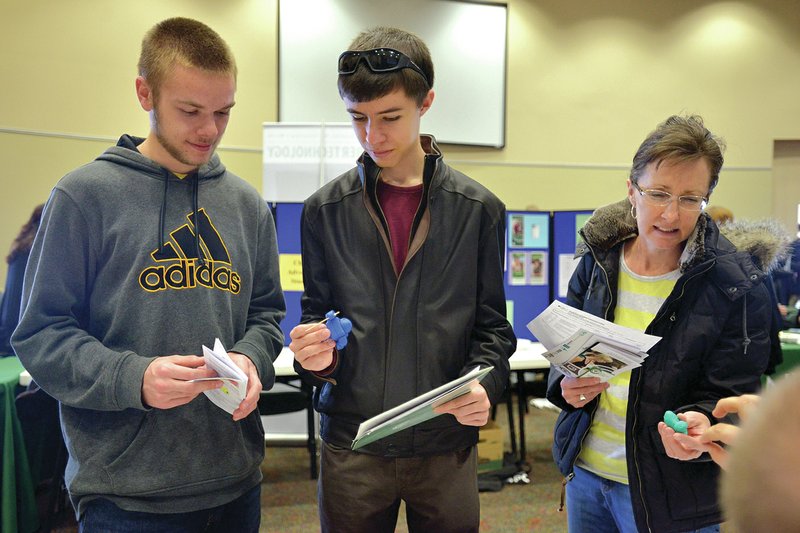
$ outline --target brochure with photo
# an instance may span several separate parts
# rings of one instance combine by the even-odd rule
[[[661,338],[615,324],[556,301],[530,322],[527,327],[548,350],[543,354],[550,362],[552,367],[568,376],[575,377],[599,377],[603,382],[616,375],[640,366],[650,350]]]

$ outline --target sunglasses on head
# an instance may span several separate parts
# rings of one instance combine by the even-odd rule
[[[338,65],[338,75],[350,75],[356,72],[359,63],[363,60],[371,71],[375,73],[383,73],[397,71],[407,68],[411,69],[420,74],[430,87],[430,83],[428,78],[419,66],[416,65],[412,60],[402,53],[396,50],[389,48],[378,48],[374,49],[361,51],[345,51],[339,56]]]

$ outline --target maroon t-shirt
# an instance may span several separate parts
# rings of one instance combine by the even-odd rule
[[[417,210],[421,200],[423,189],[423,184],[410,187],[398,187],[378,180],[377,187],[377,197],[389,228],[391,243],[396,267],[400,272],[405,262],[408,250],[410,233]]]

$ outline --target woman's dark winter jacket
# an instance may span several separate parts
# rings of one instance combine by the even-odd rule
[[[642,366],[632,371],[625,429],[627,468],[635,518],[639,531],[666,532],[686,531],[718,523],[722,520],[717,502],[718,466],[705,455],[694,461],[681,461],[667,457],[657,427],[665,411],[699,411],[715,422],[711,412],[719,398],[756,392],[769,360],[771,342],[769,332],[772,310],[764,273],[785,246],[775,228],[738,226],[729,228],[736,234],[735,244],[721,234],[715,224],[703,213],[687,243],[680,265],[682,274],[646,331],[663,338],[650,351]],[[630,214],[630,204],[627,200],[598,209],[581,231],[584,242],[577,247],[581,260],[569,284],[568,304],[613,322],[616,303],[620,253],[623,242],[637,235],[636,222]],[[576,410],[563,399],[560,388],[561,374],[551,372],[547,398],[563,410],[556,423],[553,452],[559,469],[569,480],[598,403],[597,399]]]
[[[388,228],[376,196],[376,185],[380,170],[366,153],[359,159],[358,166],[320,189],[305,202],[301,226],[304,288],[302,322],[317,322],[332,308],[354,323],[347,345],[338,354],[338,365],[325,381],[316,380],[296,365],[299,373],[317,385],[314,403],[321,416],[321,435],[327,444],[349,448],[361,422],[467,373],[477,365],[495,367],[482,382],[492,403],[497,403],[509,377],[509,360],[517,340],[506,318],[503,273],[505,208],[489,190],[445,164],[432,137],[422,136],[421,141],[426,153],[422,201],[412,226],[406,264],[394,265]],[[390,457],[403,457],[439,454],[469,447],[477,443],[477,428],[459,424],[450,414],[434,418],[359,449],[366,453]]]

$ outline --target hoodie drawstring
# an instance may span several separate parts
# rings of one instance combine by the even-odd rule
[[[198,212],[199,181],[199,173],[195,173],[195,178],[193,181],[193,217],[195,229],[194,233],[195,235],[195,249],[198,260],[201,266],[205,264],[205,259],[201,252],[200,243],[200,218]]]
[[[165,239],[165,223],[168,188],[170,173],[168,170],[164,169],[165,174],[163,194],[162,203],[160,213],[159,224],[158,247],[158,251],[159,257],[163,257],[163,250]]]
[[[199,174],[196,173],[193,181],[192,179],[193,189],[193,217],[195,229],[194,233],[195,243],[195,251],[199,265],[205,265],[205,258],[201,252],[200,241],[200,217],[198,212],[199,182]],[[162,202],[159,221],[158,250],[159,256],[163,256],[163,251],[165,240],[165,224],[169,183],[171,172],[165,169],[165,176]]]

